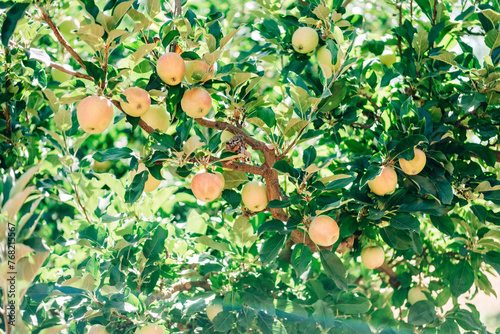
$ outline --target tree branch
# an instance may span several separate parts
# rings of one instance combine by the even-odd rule
[[[154,129],[141,119],[140,118],[138,125],[142,128],[149,134],[155,131],[154,130]],[[111,100],[111,101],[120,111],[126,115],[126,114],[122,108],[120,102],[116,100]]]
[[[397,289],[400,285],[401,284],[397,279],[397,275],[394,271],[392,267],[387,264],[384,263],[383,265],[376,269],[378,272],[387,274],[389,277],[389,284],[395,289]]]
[[[240,171],[256,175],[264,175],[266,169],[262,166],[256,166],[229,160],[222,160],[222,161],[216,157],[211,156],[210,158],[210,162],[217,162],[221,163],[224,168],[228,168],[228,169]]]
[[[57,27],[55,25],[46,11],[41,7],[40,6],[41,13],[42,11],[42,16],[43,20],[47,23],[54,33],[57,39],[61,44],[75,59],[84,69],[86,68],[81,58],[76,52],[69,44],[61,34]]]
[[[78,71],[69,70],[58,64],[53,62],[52,62],[48,65],[51,67],[59,70],[63,72],[79,78],[88,80],[93,81],[95,80],[91,77],[91,76],[77,72]]]

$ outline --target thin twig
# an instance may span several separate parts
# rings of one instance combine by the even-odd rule
[[[63,72],[79,78],[88,80],[93,81],[95,80],[90,76],[76,71],[70,70],[69,70],[58,64],[53,62],[52,62],[48,65],[51,67],[59,70]]]

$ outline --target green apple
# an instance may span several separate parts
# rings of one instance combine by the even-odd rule
[[[55,68],[51,68],[52,79],[55,81],[62,83],[71,79],[72,77],[72,75]],[[68,70],[72,70],[74,69],[70,66],[66,64],[61,66],[64,66],[62,67]]]
[[[385,52],[381,55],[380,56],[380,62],[388,67],[391,67],[396,61],[396,55],[391,51],[383,51]]]
[[[255,212],[262,211],[267,207],[268,201],[267,190],[265,185],[261,183],[256,181],[252,181],[247,183],[243,186],[241,194],[243,203],[250,211]]]
[[[292,37],[292,45],[295,50],[300,53],[306,54],[316,49],[317,45],[318,45],[319,39],[318,35],[315,29],[308,27],[299,27],[294,33]]]
[[[361,259],[363,264],[369,269],[374,269],[379,267],[383,265],[385,261],[385,253],[382,247],[378,246],[374,246],[370,247],[366,247],[362,250],[361,255]]]
[[[170,125],[170,116],[164,107],[157,105],[153,105],[141,116],[141,119],[154,129],[159,132],[163,133],[167,131]]]
[[[211,322],[212,322],[216,315],[223,311],[223,308],[221,304],[210,304],[212,305],[208,305],[206,309],[207,315],[207,316]]]

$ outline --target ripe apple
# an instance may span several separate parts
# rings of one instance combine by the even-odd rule
[[[167,131],[170,125],[170,116],[164,107],[157,105],[152,105],[141,117],[141,119],[154,129],[158,131],[163,133]]]
[[[160,78],[167,84],[172,86],[177,85],[181,83],[186,71],[186,66],[184,61],[181,56],[174,52],[168,52],[159,58],[157,62],[157,72]]]
[[[205,202],[210,202],[216,199],[221,193],[224,187],[224,183],[218,175],[212,173],[202,172],[194,176],[191,182],[191,188],[193,193],[198,200]]]
[[[186,91],[183,96],[181,100],[181,106],[188,116],[195,118],[200,118],[206,116],[209,112],[211,108],[212,104],[212,99],[209,93],[204,89],[200,87],[196,87]]]
[[[79,29],[79,21],[72,17],[68,17],[63,20],[60,24],[58,28],[61,33],[65,39],[67,39],[72,36],[73,33]]]
[[[412,305],[418,302],[418,301],[427,300],[427,296],[424,293],[422,288],[418,286],[411,288],[408,292],[408,302]]]
[[[246,183],[243,187],[241,192],[242,200],[244,204],[250,211],[254,212],[263,211],[267,206],[268,202],[267,190],[265,185],[257,181],[253,181]]]
[[[51,68],[51,71],[52,79],[55,81],[62,83],[71,79],[72,77],[72,75],[55,68]],[[64,68],[68,70],[73,70],[73,68],[69,65],[66,64],[61,66]]]
[[[205,61],[197,59],[199,60],[186,61],[185,65],[186,65],[185,77],[188,83],[193,84],[199,82],[204,82],[213,78],[213,72],[210,71],[210,67]]]
[[[318,35],[315,29],[308,27],[299,27],[294,33],[292,37],[292,45],[295,50],[300,53],[306,54],[312,51],[316,48],[319,41]]]
[[[323,246],[330,246],[334,244],[339,238],[339,229],[338,225],[335,220],[328,216],[325,215],[315,216],[309,227],[308,234],[312,241],[318,245]]]
[[[153,177],[151,173],[148,173],[148,178],[144,185],[144,191],[147,192],[151,192],[157,188],[160,184],[162,182],[154,177]],[[132,181],[135,176],[135,175],[144,171],[147,170],[149,171],[145,165],[146,164],[140,163],[137,170],[132,170],[131,173],[131,179]]]
[[[95,134],[102,133],[110,124],[113,118],[113,108],[111,102],[103,96],[89,96],[80,101],[77,108],[77,120],[84,131],[91,134]]]
[[[138,327],[135,333],[136,334],[165,334],[164,328],[158,325],[150,324],[143,327],[140,330]]]
[[[369,269],[374,269],[379,267],[383,265],[385,260],[385,254],[383,248],[379,246],[375,246],[371,247],[367,247],[362,250],[361,255],[361,259],[363,264]]]
[[[387,195],[385,194],[392,193],[396,189],[397,183],[397,175],[392,166],[384,166],[381,174],[377,176],[372,180],[368,181],[368,185],[372,192],[380,196]]]
[[[206,309],[207,315],[207,316],[211,322],[212,322],[216,315],[223,311],[223,308],[221,304],[210,304],[212,305],[208,305]]]
[[[96,325],[91,326],[87,334],[109,334],[107,331],[105,326],[100,325],[96,324]]]
[[[139,117],[146,113],[149,109],[151,104],[151,100],[150,96],[148,92],[141,88],[135,87],[129,87],[123,91],[123,95],[125,95],[127,102],[123,101],[122,100],[120,104],[125,113],[131,116],[135,117]]]
[[[413,159],[409,161],[403,158],[399,159],[399,163],[401,168],[406,174],[410,175],[414,175],[418,174],[422,171],[426,164],[426,157],[425,153],[421,150],[416,148],[414,148],[414,157]]]
[[[396,61],[396,55],[391,51],[384,51],[382,55],[380,55],[380,62],[388,67],[391,67]]]

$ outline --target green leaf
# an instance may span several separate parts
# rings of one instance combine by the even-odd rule
[[[312,260],[312,253],[309,247],[304,244],[305,243],[295,244],[295,246],[291,256],[291,264],[295,270],[298,278],[308,269],[310,264]]]
[[[131,184],[126,188],[125,196],[125,202],[131,204],[136,202],[141,196],[143,192],[145,183],[147,181],[149,173],[147,170],[145,170],[135,175],[133,180]]]
[[[289,200],[273,200],[269,202],[268,205],[269,208],[285,208],[290,206],[291,205],[291,201]]]
[[[212,239],[211,237],[207,236],[200,236],[195,239],[195,241],[200,243],[204,245],[220,251],[221,252],[229,252],[230,250],[230,245],[224,242],[219,242]]]
[[[100,276],[99,267],[99,262],[97,259],[97,257],[95,253],[87,262],[86,269],[86,271],[90,273],[95,280],[100,280],[101,274]]]
[[[278,233],[273,236],[265,241],[260,252],[260,258],[263,264],[267,264],[271,262],[276,259],[279,253],[285,244],[286,239],[286,235],[283,235]]]
[[[308,167],[312,164],[313,164],[316,158],[317,154],[315,149],[314,146],[310,146],[304,150],[303,155],[304,169]]]
[[[236,317],[233,313],[229,312],[226,312],[222,311],[224,312],[219,312],[214,318],[213,320],[214,326],[215,331],[220,332],[228,332],[236,321]]]
[[[237,171],[233,171],[229,170],[231,171],[224,171],[223,175],[225,180],[224,190],[225,189],[230,189],[238,187],[239,185],[247,182],[248,180],[248,176],[245,172]]]
[[[157,226],[153,235],[151,239],[147,239],[144,243],[143,250],[142,250],[145,257],[148,261],[152,260],[152,261],[156,260],[159,256],[159,254],[163,253],[165,249],[165,241],[168,235],[168,232],[160,226]]]
[[[78,0],[79,2],[83,4],[86,11],[96,20],[99,14],[99,9],[96,5],[94,1],[95,0]]]
[[[107,234],[102,228],[92,225],[79,232],[79,237],[82,239],[87,239],[96,243],[102,247],[106,238]]]
[[[454,265],[450,275],[450,288],[453,296],[457,297],[466,292],[471,288],[474,281],[474,271],[470,264],[466,260],[461,260],[458,264]]]
[[[434,306],[431,302],[427,300],[423,300],[416,303],[411,306],[409,310],[408,318],[408,322],[416,326],[427,324],[433,322],[436,318],[436,311]]]
[[[360,293],[355,292],[353,293],[347,293],[341,294],[336,303],[335,302],[335,307],[341,312],[345,314],[362,314],[368,312],[370,309],[372,304],[368,298]]]
[[[257,324],[261,330],[262,334],[272,334],[274,333],[273,329],[273,325],[275,320],[274,317],[263,312],[259,312],[258,315],[257,320]]]
[[[492,251],[490,251],[483,255],[483,258],[485,262],[491,266],[500,274],[500,252]]]
[[[327,276],[332,279],[338,288],[342,290],[347,291],[347,287],[346,270],[342,262],[338,256],[333,252],[328,250],[322,249],[320,253],[321,262]]]
[[[111,161],[130,158],[133,152],[130,148],[124,147],[120,148],[114,147],[102,152],[98,152],[93,155],[93,157],[97,162]]]
[[[496,158],[494,153],[490,148],[486,146],[481,144],[472,143],[468,143],[464,145],[464,149],[468,152],[470,152],[476,154],[485,164],[489,166],[494,167],[496,163]]]
[[[392,227],[398,229],[403,230],[407,230],[420,232],[420,224],[419,220],[410,214],[406,213],[398,213],[397,215],[391,218],[390,223]]]
[[[296,178],[299,176],[299,172],[291,166],[290,165],[289,163],[284,160],[279,160],[273,165],[273,169],[275,169],[280,172],[284,174],[287,174],[292,177]]]
[[[260,32],[262,36],[268,39],[275,39],[279,41],[282,38],[280,37],[281,33],[279,27],[276,21],[274,20],[268,19],[264,19],[263,23],[262,23]]]
[[[440,216],[438,216],[430,215],[430,218],[433,225],[440,231],[450,236],[452,236],[455,230],[455,228],[452,218],[446,215]]]
[[[249,247],[255,242],[257,237],[253,230],[252,225],[247,217],[243,217],[241,216],[236,219],[230,232],[229,233],[229,240],[236,245],[241,248],[245,247]]]
[[[222,198],[234,209],[236,209],[239,205],[240,204],[242,199],[241,194],[231,189],[224,189],[222,193]]]
[[[16,28],[18,21],[23,17],[24,13],[31,3],[27,2],[28,3],[16,3],[7,11],[6,16],[3,22],[0,34],[2,43],[4,47],[8,47],[9,41]]]
[[[332,309],[323,300],[319,299],[313,304],[314,310],[313,317],[316,322],[320,325],[324,332],[327,332],[334,325],[335,321],[335,317]]]

